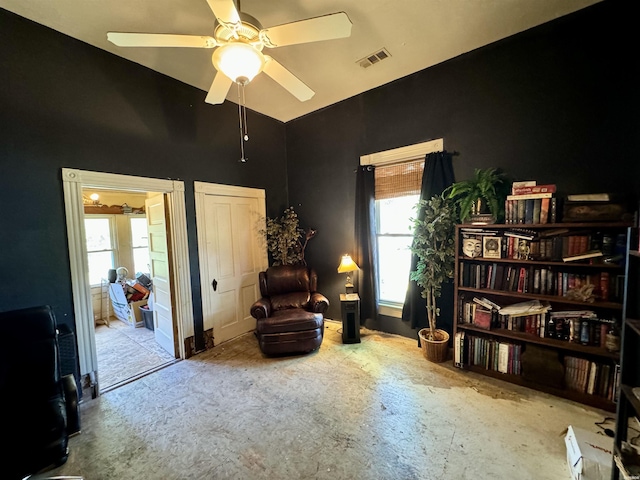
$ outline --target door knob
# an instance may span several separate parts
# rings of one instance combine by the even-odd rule
[[[213,279],[212,283],[211,284],[214,291],[214,292],[217,291],[217,285],[218,283],[216,279]]]

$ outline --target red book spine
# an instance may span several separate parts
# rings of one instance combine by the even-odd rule
[[[517,292],[522,293],[524,292],[526,269],[522,266],[519,271],[519,275],[517,287]]]
[[[550,202],[548,198],[541,199],[540,219],[540,223],[543,224],[547,224],[549,220],[549,208]]]
[[[571,235],[568,239],[568,252],[567,252],[569,256],[578,254],[577,253],[577,246],[576,248],[577,242],[577,236],[575,235]]]
[[[579,238],[577,250],[577,254],[580,254],[588,251],[589,246],[588,243],[589,243],[587,235],[580,235]]]
[[[605,347],[606,345],[606,337],[608,330],[608,324],[604,323],[603,322],[600,326],[600,347]]]
[[[604,302],[609,300],[609,273],[607,272],[601,272],[600,275],[600,288],[601,298]]]
[[[512,188],[512,194],[517,195],[527,194],[542,193],[556,193],[556,184],[547,184],[545,185],[515,187]]]

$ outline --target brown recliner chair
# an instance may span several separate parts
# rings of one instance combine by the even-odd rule
[[[314,270],[302,265],[273,266],[259,273],[259,283],[262,297],[251,306],[251,315],[257,319],[256,333],[261,351],[267,355],[278,355],[308,353],[318,349],[322,343],[324,328],[324,314],[329,305],[328,299],[317,291],[317,276]]]

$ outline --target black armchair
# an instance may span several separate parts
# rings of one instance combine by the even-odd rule
[[[38,472],[64,464],[69,456],[68,443],[69,436],[80,432],[80,422],[77,385],[73,374],[61,376],[57,325],[53,311],[49,305],[0,313],[0,336],[2,344],[0,351],[0,396],[4,416],[3,429],[5,440],[0,451],[2,478],[21,479]]]
[[[274,355],[308,353],[319,348],[322,342],[324,330],[324,314],[329,305],[327,298],[317,291],[317,276],[314,270],[302,265],[273,266],[259,273],[259,283],[262,297],[253,304],[250,311],[251,315],[257,319],[256,334],[262,352],[267,355]]]

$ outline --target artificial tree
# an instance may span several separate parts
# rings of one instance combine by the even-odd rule
[[[441,340],[436,333],[436,323],[440,310],[437,305],[437,300],[441,295],[442,284],[453,277],[455,262],[455,236],[456,214],[454,203],[447,195],[434,195],[430,200],[422,200],[415,206],[424,212],[424,216],[412,219],[414,235],[411,251],[417,256],[418,260],[415,270],[410,273],[410,279],[415,281],[422,289],[421,296],[426,299],[426,307],[429,326],[428,340]]]

